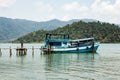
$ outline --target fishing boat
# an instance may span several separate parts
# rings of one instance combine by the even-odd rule
[[[46,34],[44,45],[42,49],[43,52],[48,53],[62,53],[60,52],[65,53],[85,53],[92,52],[96,52],[97,48],[98,50],[99,44],[99,43],[94,41],[96,40],[92,37],[90,38],[86,38],[80,39],[72,40],[69,38],[69,34]]]

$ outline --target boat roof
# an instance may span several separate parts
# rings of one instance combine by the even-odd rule
[[[47,39],[47,41],[52,42],[69,42],[69,39]]]
[[[92,38],[86,38],[73,40],[70,40],[70,42],[77,42],[88,41],[94,40],[93,36]]]
[[[49,39],[69,39],[69,34],[51,34],[47,33],[45,38],[46,40]]]

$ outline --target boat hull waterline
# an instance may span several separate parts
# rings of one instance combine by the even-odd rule
[[[90,47],[92,46],[83,47],[69,48],[53,48],[49,50],[50,49],[43,49],[43,53],[44,51],[46,54],[46,52],[59,53],[83,53],[92,52],[90,53],[95,52],[96,52],[97,48],[98,50],[99,45],[94,45],[94,48]]]

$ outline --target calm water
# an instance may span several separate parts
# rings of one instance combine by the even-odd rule
[[[34,55],[32,55],[32,50],[30,49],[28,49],[27,54],[26,56],[20,56],[16,55],[16,53],[15,49],[12,49],[12,56],[9,55],[9,49],[5,49],[10,47],[15,48],[18,46],[20,46],[20,44],[0,44],[0,46],[2,54],[0,54],[0,80],[120,80],[120,44],[101,44],[96,54],[89,53],[71,54],[65,53],[67,54],[55,54],[45,55],[39,54],[42,52],[38,49],[35,49]],[[33,45],[36,48],[40,48],[41,45],[39,44],[25,44],[24,46],[27,48],[32,48]]]

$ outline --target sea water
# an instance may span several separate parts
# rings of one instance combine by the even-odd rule
[[[69,54],[71,53],[53,54],[41,54],[40,48],[42,44],[24,44],[24,48],[25,46],[27,49],[27,55],[23,56],[20,56],[16,54],[16,48],[21,46],[19,45],[21,44],[7,44],[9,43],[3,44],[1,42],[0,46],[1,50],[0,57],[0,80],[120,80],[120,44],[100,44],[99,49],[98,47],[97,53],[75,53]],[[9,47],[11,47],[12,51],[12,55],[10,57],[10,52]],[[34,46],[34,51],[33,53],[32,48]]]

